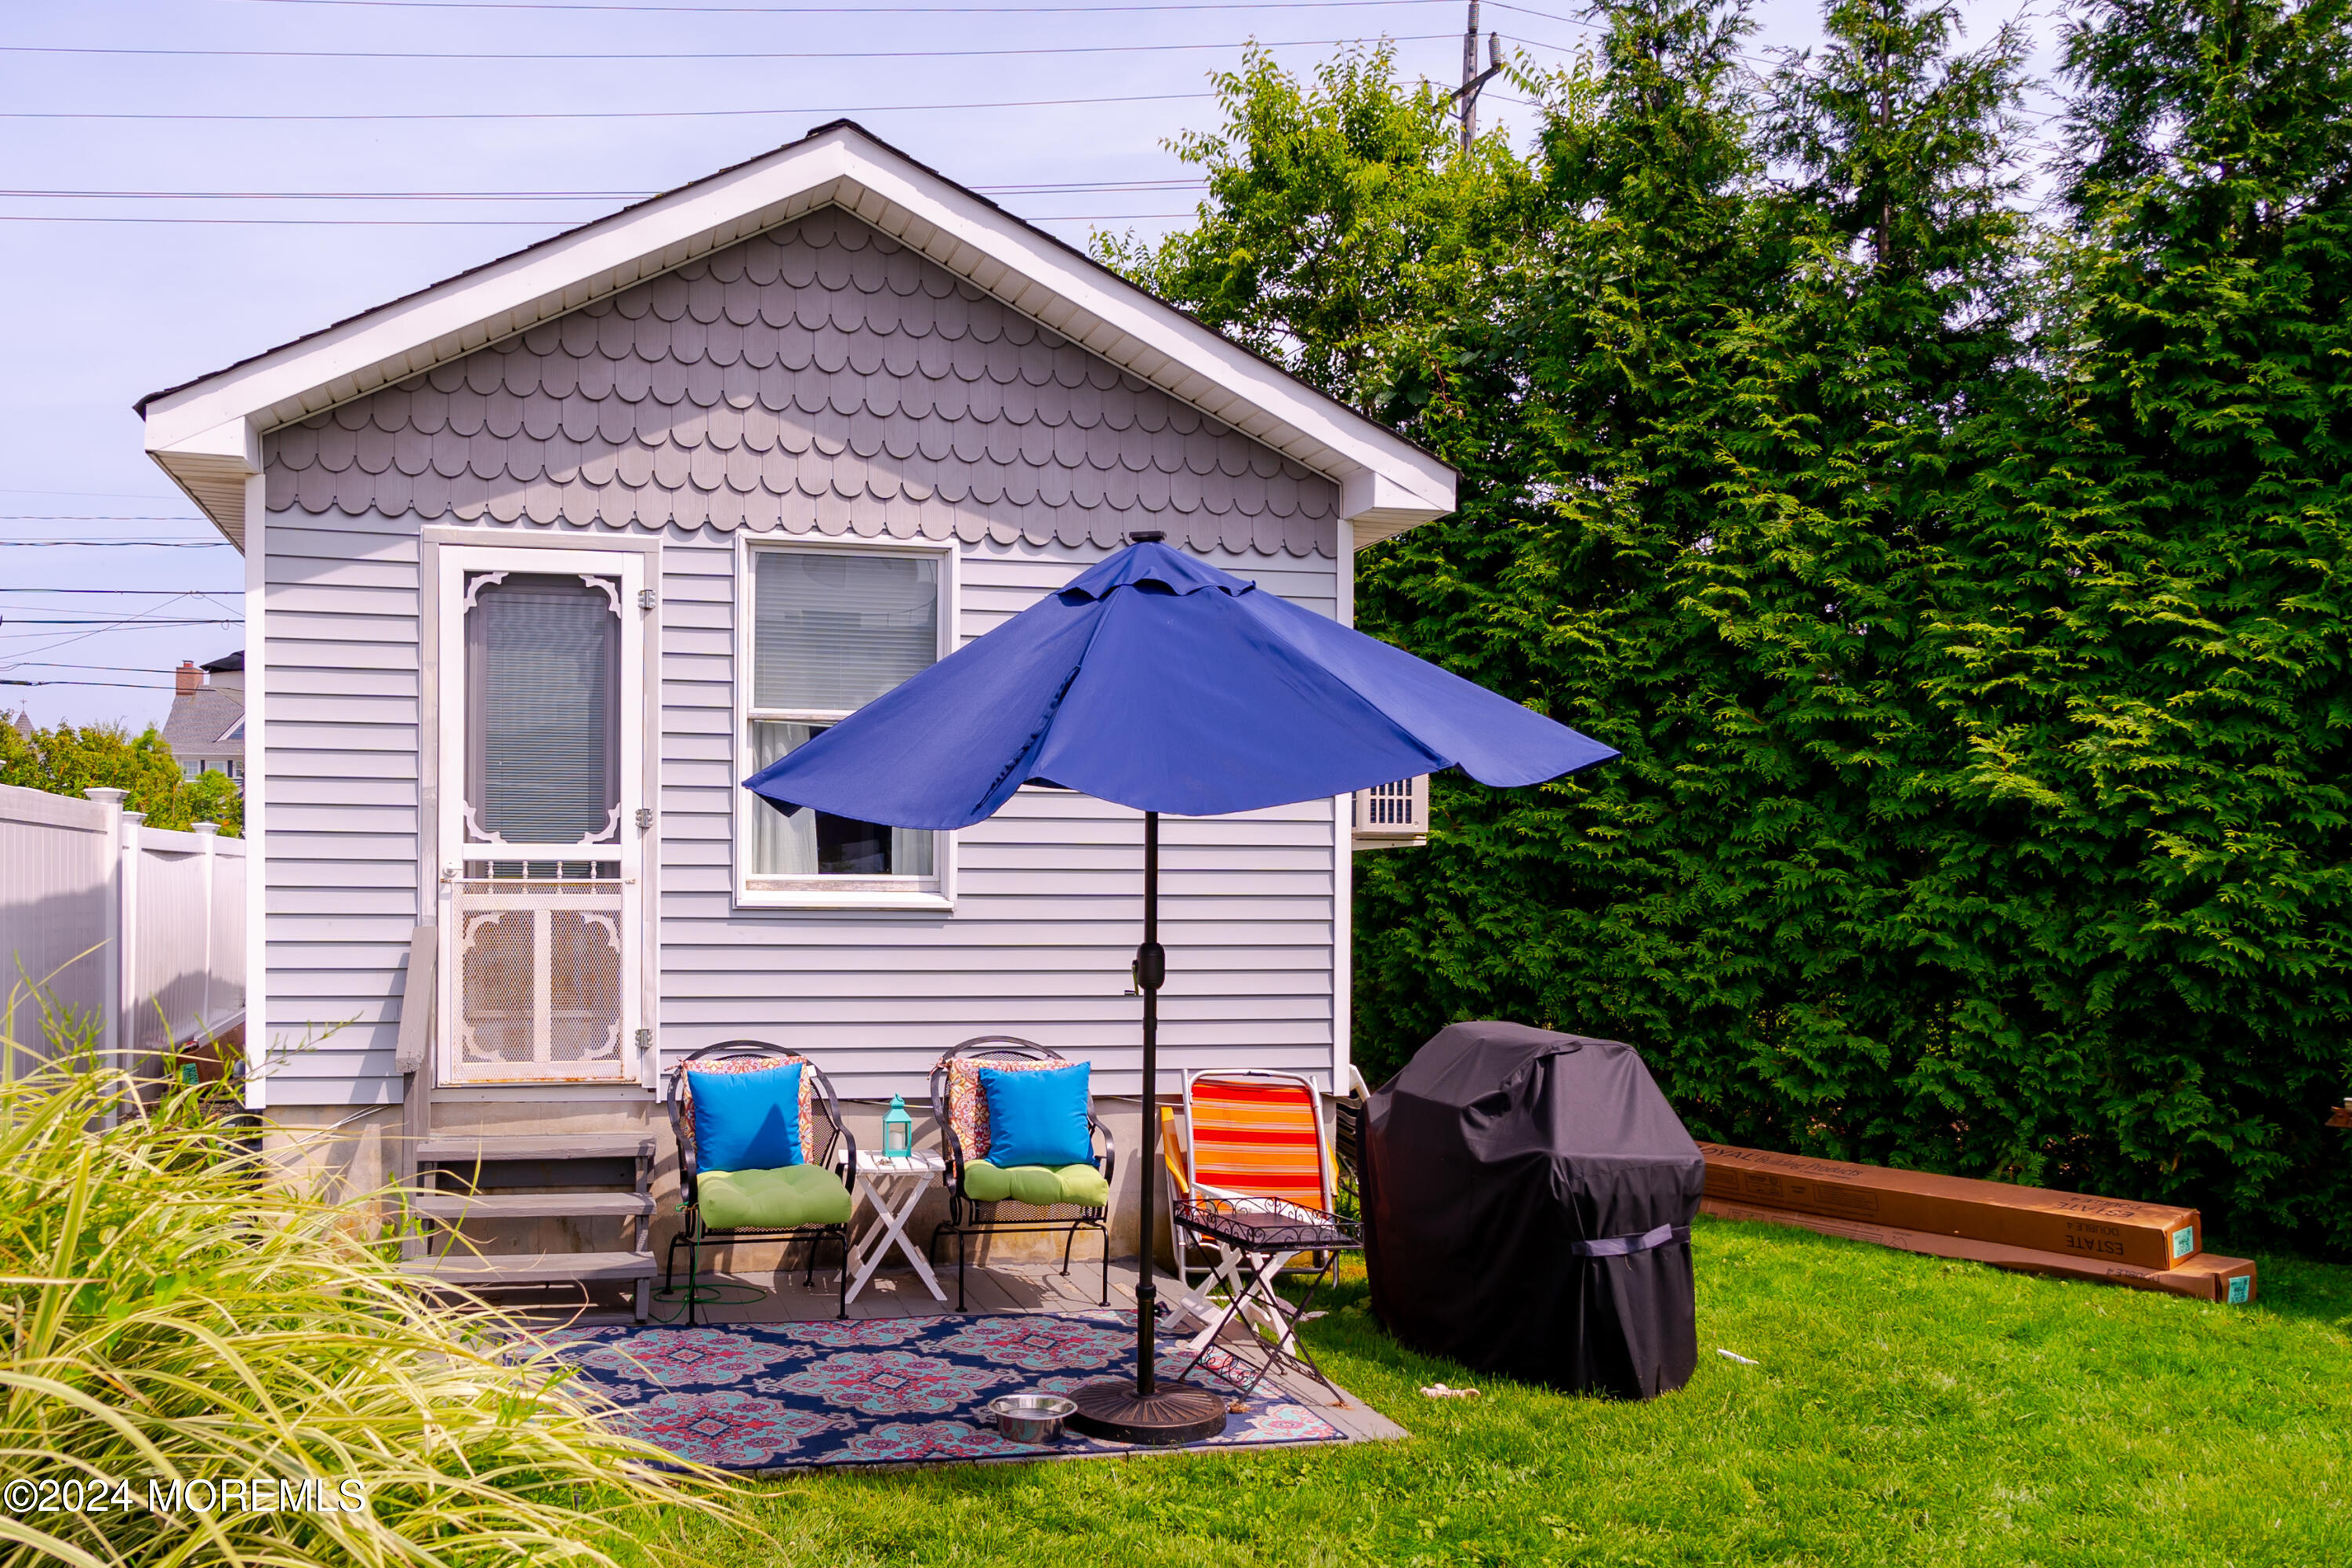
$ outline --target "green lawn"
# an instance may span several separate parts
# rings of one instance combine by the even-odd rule
[[[1263,1454],[814,1477],[757,1484],[748,1506],[773,1539],[695,1533],[694,1556],[721,1565],[1357,1563],[2324,1564],[2352,1563],[2352,1268],[2263,1258],[2258,1305],[2233,1308],[2107,1288],[2039,1280],[1762,1226],[1702,1220],[1696,1231],[1700,1364],[1687,1389],[1647,1405],[1617,1405],[1502,1384],[1399,1351],[1367,1317],[1358,1273],[1308,1337],[1335,1379],[1412,1431],[1409,1442]],[[1438,1380],[1484,1388],[1475,1401],[1430,1401],[1417,1387]],[[1750,1367],[1717,1356],[1718,1346],[1757,1359]]]

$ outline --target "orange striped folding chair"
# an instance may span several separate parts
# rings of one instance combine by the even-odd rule
[[[1172,1119],[1162,1113],[1171,1197],[1176,1191],[1246,1205],[1252,1200],[1280,1199],[1326,1212],[1332,1205],[1332,1160],[1322,1121],[1321,1096],[1311,1079],[1297,1074],[1244,1069],[1214,1069],[1188,1073],[1185,1085],[1186,1131],[1181,1169],[1175,1155]],[[1183,1294],[1174,1305],[1203,1322],[1209,1321],[1209,1292],[1221,1289],[1244,1294],[1237,1254],[1180,1226],[1171,1237]],[[1191,1255],[1197,1250],[1212,1257],[1201,1291],[1193,1290]],[[1244,1315],[1265,1329],[1274,1319],[1257,1304],[1244,1303]],[[1265,1269],[1268,1279],[1286,1264],[1286,1258]]]
[[[1189,1141],[1187,1172],[1191,1187],[1228,1198],[1275,1197],[1328,1212],[1333,1201],[1329,1152],[1322,1122],[1320,1094],[1312,1081],[1300,1074],[1222,1068],[1187,1074],[1185,1105]]]

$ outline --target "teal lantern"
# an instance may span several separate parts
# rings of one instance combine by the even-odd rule
[[[883,1120],[883,1152],[889,1156],[905,1156],[911,1153],[913,1121],[901,1095],[895,1094]]]

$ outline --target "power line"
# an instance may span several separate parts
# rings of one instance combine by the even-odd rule
[[[65,215],[0,215],[0,223],[65,224],[135,224],[181,226],[576,226],[595,221],[600,215],[570,217],[537,216],[499,219],[363,218],[248,218],[174,216]]]
[[[0,54],[79,57],[191,58],[255,59],[540,62],[800,61],[1002,58],[1137,53],[1192,52],[1241,48],[1328,47],[1366,41],[1360,38],[1319,38],[1304,40],[1120,44],[961,49],[815,51],[747,51],[608,52],[280,50],[90,46],[0,46]],[[1387,40],[1392,42],[1438,41],[1454,35],[1412,35]]]
[[[89,595],[142,595],[154,596],[177,597],[195,594],[209,596],[240,595],[246,591],[241,588],[222,588],[206,590],[122,588],[40,587],[10,585],[0,585],[0,593]]]
[[[654,190],[566,191],[361,192],[89,190],[0,189],[0,198],[130,200],[171,200],[405,201],[436,202],[481,201],[643,200],[663,194]],[[984,195],[1113,194],[1147,194],[1206,187],[1205,178],[1065,183],[1016,185],[975,185],[969,188]]]
[[[70,496],[99,499],[127,499],[152,503],[158,501],[176,505],[179,498],[159,496],[147,492],[97,492],[63,489],[49,489],[17,487],[0,487],[0,495],[10,494],[56,496]],[[184,521],[179,518],[166,521]]]
[[[11,641],[31,638],[45,639],[40,647],[23,650],[15,657],[19,663],[26,657],[55,650],[115,631],[145,627],[157,628],[192,625],[243,625],[244,617],[205,620],[185,617],[164,617],[163,612],[176,604],[178,597],[210,597],[202,593],[186,593],[131,616],[107,619],[60,620],[55,621],[33,620],[24,624],[46,626],[74,626],[84,628],[66,633],[48,631],[0,633],[0,637]],[[34,491],[28,493],[75,493]]]
[[[1606,37],[1608,28],[1588,19],[1567,16],[1510,3],[1507,0],[1485,0],[1495,8],[1576,27],[1597,37]],[[1733,57],[1759,68],[1777,69],[1785,62],[1741,50],[1730,50]],[[2021,109],[2015,110],[2021,118],[2047,122],[2063,118],[2065,110],[2040,111]],[[1540,108],[1545,106],[1520,100],[1507,100],[1528,107]],[[1543,45],[1562,52],[1568,52],[1564,46]]]
[[[76,547],[100,548],[161,548],[176,549],[197,548],[233,548],[226,540],[202,541],[80,540],[74,539],[33,539],[29,540],[0,540],[0,548],[55,548]]]
[[[58,668],[110,673],[136,673],[152,675],[171,673],[155,669],[152,665],[127,667],[10,658],[4,668],[11,671],[27,668]]]
[[[0,215],[0,223],[58,224],[131,224],[173,226],[553,226],[559,228],[583,226],[609,214],[566,218],[541,216],[509,219],[348,218],[247,218],[173,216],[62,215]],[[1131,222],[1192,217],[1193,212],[1101,215],[1054,215],[1026,218],[1031,223],[1076,222]]]
[[[151,619],[135,617],[44,619],[8,616],[0,617],[0,622],[9,626],[86,626],[117,628],[125,626],[153,627],[204,626],[243,625],[243,617]]]
[[[0,198],[93,200],[370,201],[467,202],[470,201],[642,200],[661,193],[650,191],[354,192],[84,190],[0,189]]]
[[[121,682],[71,679],[37,679],[0,678],[0,686],[26,688],[47,687],[85,687],[158,690],[174,690],[174,686],[151,682]]]
[[[1404,5],[1433,3],[1429,0],[1191,0],[1187,3],[1097,5],[970,6],[961,5],[676,5],[640,4],[585,3],[582,0],[557,0],[549,4],[531,4],[518,0],[247,0],[257,4],[331,5],[352,8],[550,12],[643,13],[659,15],[750,15],[788,19],[822,15],[950,15],[966,16],[1002,15],[1058,15],[1225,11],[1270,11]]]
[[[211,122],[405,122],[751,118],[1114,105],[1205,100],[1216,96],[1208,90],[1185,92],[1014,100],[884,104],[793,108],[671,110],[444,111],[389,113],[181,113],[137,111],[51,111],[0,110],[0,120]]]

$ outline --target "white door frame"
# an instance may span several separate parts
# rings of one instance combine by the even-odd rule
[[[436,922],[442,929],[436,1079],[445,1088],[597,1083],[625,1085],[642,1082],[641,1044],[649,1023],[646,1003],[647,801],[646,694],[649,562],[641,550],[552,547],[534,542],[531,547],[443,543],[436,551],[435,663],[437,668],[436,793]],[[622,637],[618,663],[619,821],[616,839],[585,854],[582,846],[493,846],[502,858],[618,860],[621,911],[621,1032],[617,1059],[587,1071],[533,1070],[513,1073],[458,1068],[457,989],[463,975],[457,900],[467,859],[492,858],[469,851],[465,817],[466,721],[465,585],[468,574],[498,572],[604,579],[611,583]]]

